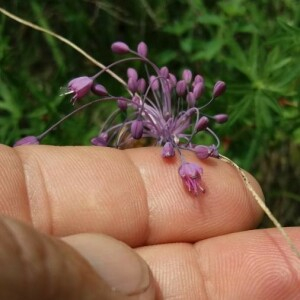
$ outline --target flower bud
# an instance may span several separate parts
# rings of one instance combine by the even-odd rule
[[[144,42],[140,42],[138,45],[137,50],[138,54],[144,57],[147,57],[148,52],[148,48],[147,46]]]
[[[144,78],[140,78],[137,83],[137,90],[140,94],[144,94],[146,89],[146,82]]]
[[[220,158],[219,157],[219,153],[217,147],[214,145],[210,145],[212,146],[209,146],[210,157]]]
[[[140,104],[141,106],[141,100],[139,96],[135,95],[134,95],[131,100],[132,106],[134,109],[138,109],[139,107]]]
[[[199,120],[195,126],[196,131],[198,132],[206,129],[208,125],[209,121],[209,120],[206,116],[202,116]]]
[[[193,84],[193,85],[197,85],[195,84],[202,82],[204,85],[204,79],[201,75],[197,74],[194,79]]]
[[[163,145],[162,153],[162,157],[166,158],[175,156],[175,151],[173,146],[170,142],[166,142],[164,146]]]
[[[194,149],[196,156],[200,159],[205,159],[209,157],[210,155],[209,148],[206,146],[199,145],[194,148]]]
[[[128,81],[127,85],[129,90],[133,93],[135,93],[137,91],[138,85],[138,84],[137,80],[132,77],[131,76],[128,80]]]
[[[203,82],[199,82],[195,84],[193,89],[193,93],[196,99],[200,98],[203,93],[204,89],[204,85]]]
[[[143,122],[144,121],[137,119],[133,121],[131,125],[131,134],[134,139],[140,139],[142,137],[143,133]]]
[[[169,71],[167,67],[165,66],[161,68],[159,73],[161,74],[159,75],[165,78],[168,78],[169,74]]]
[[[177,81],[177,80],[174,74],[170,73],[169,74],[169,80],[171,88],[172,88],[176,87]]]
[[[184,96],[186,92],[187,86],[186,82],[183,80],[181,80],[177,82],[176,87],[176,92],[178,96]]]
[[[216,114],[218,115],[214,115],[213,118],[216,122],[221,124],[226,122],[228,119],[228,115],[226,114]]]
[[[138,80],[138,75],[137,71],[133,68],[128,68],[127,70],[127,74],[128,78],[133,78],[134,80]]]
[[[93,84],[91,90],[93,93],[99,96],[107,96],[108,94],[107,90],[106,89],[103,85],[99,84]]]
[[[205,159],[209,157],[213,157],[218,158],[219,156],[219,154],[216,146],[214,145],[208,146],[198,145],[200,146],[196,146],[194,149],[196,156],[200,159]]]
[[[189,106],[190,107],[194,107],[196,102],[196,99],[193,92],[188,92],[187,97],[186,95],[186,100]]]
[[[114,42],[111,47],[111,48],[114,53],[120,54],[124,54],[128,53],[130,49],[129,49],[128,45],[123,42]]]
[[[39,139],[38,141],[37,137],[33,136],[27,136],[21,139],[14,143],[13,147],[25,145],[35,145],[39,144]]]
[[[69,82],[67,87],[70,92],[73,93],[74,93],[74,95],[72,99],[73,101],[71,102],[75,103],[76,101],[77,100],[82,98],[90,91],[93,84],[93,79],[92,79],[89,77],[85,76],[81,76],[73,79]]]
[[[218,97],[224,93],[226,89],[226,86],[225,82],[221,81],[217,81],[214,86],[213,91],[213,98],[217,98]]]
[[[106,132],[102,132],[99,136],[91,139],[91,143],[95,146],[105,146],[103,147],[107,146],[108,138],[108,134]]]
[[[156,77],[152,75],[151,77],[150,75],[150,85],[152,90],[155,91],[159,89],[159,82],[157,78],[158,77]]]
[[[121,111],[125,111],[127,108],[127,103],[128,105],[127,99],[123,97],[119,97],[117,101],[117,104],[119,108]]]
[[[188,84],[191,82],[192,78],[192,73],[189,69],[185,69],[182,74],[182,79]]]

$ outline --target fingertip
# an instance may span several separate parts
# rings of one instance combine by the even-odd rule
[[[112,290],[120,293],[120,294],[133,297],[129,299],[135,299],[135,297],[139,299],[148,300],[155,298],[155,292],[153,280],[151,272],[145,261],[132,249],[124,243],[105,235],[99,234],[79,234],[63,238],[62,240],[78,251],[90,264],[101,278],[110,286]]]
[[[134,294],[132,298],[127,295],[119,292],[104,281],[86,259],[83,258],[76,250],[60,240],[42,234],[36,231],[31,227],[10,218],[4,217],[0,219],[0,232],[1,236],[0,245],[0,262],[1,266],[0,275],[0,299],[53,299],[57,300],[68,299],[87,299],[91,300],[102,299],[137,299]],[[154,299],[153,293],[149,293],[153,291],[149,283],[149,290],[141,291],[147,296],[138,299]]]

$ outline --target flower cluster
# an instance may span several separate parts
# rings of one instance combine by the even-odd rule
[[[32,136],[24,138],[15,143],[15,146],[32,144],[36,144],[55,127],[74,114],[93,104],[113,100],[116,104],[116,110],[107,118],[97,136],[91,139],[91,143],[96,146],[107,146],[122,149],[132,147],[136,141],[148,140],[162,148],[161,156],[165,159],[170,159],[178,152],[181,163],[178,172],[189,192],[195,195],[205,191],[200,183],[203,170],[199,165],[186,161],[181,150],[188,150],[194,152],[199,159],[205,159],[209,157],[219,158],[218,149],[220,143],[218,138],[210,126],[210,122],[225,123],[229,117],[225,114],[209,115],[204,113],[206,107],[225,92],[226,86],[223,81],[217,81],[211,93],[211,98],[203,106],[198,106],[198,100],[203,97],[204,89],[204,78],[199,74],[193,75],[191,71],[187,69],[183,71],[181,76],[177,77],[165,66],[160,68],[148,59],[148,46],[143,42],[139,43],[136,50],[131,49],[128,45],[122,42],[114,42],[111,47],[113,52],[122,55],[131,55],[113,63],[93,76],[82,76],[71,80],[68,84],[66,94],[73,94],[71,101],[73,105],[90,93],[97,95],[97,99],[80,106],[40,135],[36,137]],[[141,61],[145,67],[144,76],[140,75],[136,69],[128,67],[127,72],[127,79],[124,85],[127,90],[127,96],[116,96],[108,92],[104,86],[96,82],[99,76],[117,64],[128,62],[134,60]],[[201,132],[207,133],[214,138],[215,143],[211,145],[199,145],[194,143],[194,137]]]

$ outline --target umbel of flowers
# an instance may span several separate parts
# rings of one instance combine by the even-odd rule
[[[219,139],[210,126],[210,122],[225,123],[229,117],[225,114],[209,115],[205,114],[205,109],[218,97],[224,93],[226,86],[223,81],[217,81],[212,91],[210,100],[198,107],[198,100],[203,96],[204,88],[204,78],[199,74],[193,75],[191,71],[186,69],[179,78],[171,73],[166,66],[160,68],[148,59],[148,46],[143,42],[138,43],[137,50],[131,49],[128,45],[122,42],[114,42],[111,48],[113,52],[127,57],[113,63],[93,76],[82,76],[72,79],[68,84],[66,94],[72,94],[71,103],[75,104],[89,93],[97,95],[97,99],[79,106],[48,129],[38,136],[28,136],[16,142],[14,146],[39,144],[44,137],[61,123],[76,113],[94,104],[113,100],[116,104],[116,109],[105,121],[97,136],[91,139],[91,143],[96,146],[105,146],[119,148],[129,148],[136,140],[149,139],[162,148],[161,154],[164,159],[169,159],[178,153],[181,161],[178,172],[189,192],[195,195],[205,191],[200,184],[203,168],[197,164],[186,161],[181,150],[188,150],[194,152],[199,159],[205,159],[209,157],[218,158]],[[136,69],[128,67],[127,72],[126,95],[114,95],[108,92],[106,88],[97,81],[102,74],[117,64],[133,61],[139,60],[145,65],[145,76],[141,77]],[[209,134],[214,138],[215,143],[211,145],[197,145],[193,143],[194,137],[201,132]]]

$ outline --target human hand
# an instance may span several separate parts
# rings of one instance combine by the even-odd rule
[[[261,210],[246,190],[236,170],[225,163],[215,159],[209,159],[200,163],[204,168],[203,184],[207,192],[195,198],[186,192],[177,173],[178,165],[177,160],[161,161],[159,148],[144,148],[121,151],[98,147],[68,147],[28,146],[13,148],[0,146],[0,212],[8,217],[0,218],[0,299],[202,299],[300,299],[300,273],[298,260],[275,229],[259,230],[248,230],[256,227],[262,215]],[[296,227],[287,230],[299,247],[300,230]],[[262,193],[256,182],[250,179],[257,192]],[[187,153],[190,162],[195,159]]]

